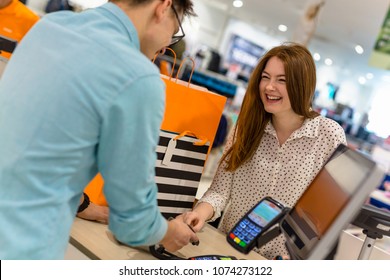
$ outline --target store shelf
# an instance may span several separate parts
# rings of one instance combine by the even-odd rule
[[[245,86],[242,82],[232,80],[220,74],[205,70],[195,70],[192,76],[191,83],[201,86],[205,87],[209,90],[216,93],[223,95],[229,98],[233,98],[236,94],[237,88]],[[190,73],[187,68],[183,75],[183,80],[188,80]]]

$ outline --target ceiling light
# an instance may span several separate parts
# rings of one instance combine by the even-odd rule
[[[366,83],[366,78],[362,76],[361,75],[358,79],[359,83],[363,85]]]
[[[239,0],[234,0],[233,2],[233,6],[237,8],[239,8],[243,6],[243,1]]]
[[[329,66],[333,64],[333,62],[330,58],[326,58],[324,62],[325,62],[325,64]]]
[[[319,61],[321,58],[320,54],[319,53],[315,53],[314,52],[313,57],[315,61]]]
[[[374,75],[371,73],[367,73],[366,76],[367,79],[373,79]]]
[[[278,26],[279,31],[284,32],[286,32],[288,29],[289,28],[285,25],[281,24]]]
[[[363,54],[364,50],[362,46],[360,45],[356,45],[355,47],[355,51],[359,54]]]

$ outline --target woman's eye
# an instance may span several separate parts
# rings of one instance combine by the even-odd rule
[[[269,79],[269,77],[267,76],[261,76],[261,79]]]

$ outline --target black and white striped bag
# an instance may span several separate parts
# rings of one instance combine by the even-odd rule
[[[188,136],[189,132],[185,132],[179,135],[176,133],[161,130],[160,135],[159,143],[157,147],[157,158],[155,171],[156,175],[155,179],[158,187],[158,205],[161,212],[166,218],[174,217],[184,212],[192,209],[199,184],[207,156],[210,144],[207,140],[201,140],[196,137]]]

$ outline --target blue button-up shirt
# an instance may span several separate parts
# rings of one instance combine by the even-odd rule
[[[72,223],[84,188],[97,172],[101,172],[105,182],[104,192],[110,207],[109,227],[118,240],[133,245],[155,244],[162,239],[167,229],[167,224],[158,209],[156,200],[157,190],[154,171],[156,156],[155,151],[164,110],[164,85],[160,78],[158,70],[140,51],[140,44],[135,27],[123,11],[113,3],[108,3],[100,7],[79,13],[60,12],[47,15],[34,26],[18,46],[0,82],[0,259],[60,259],[64,256]]]

